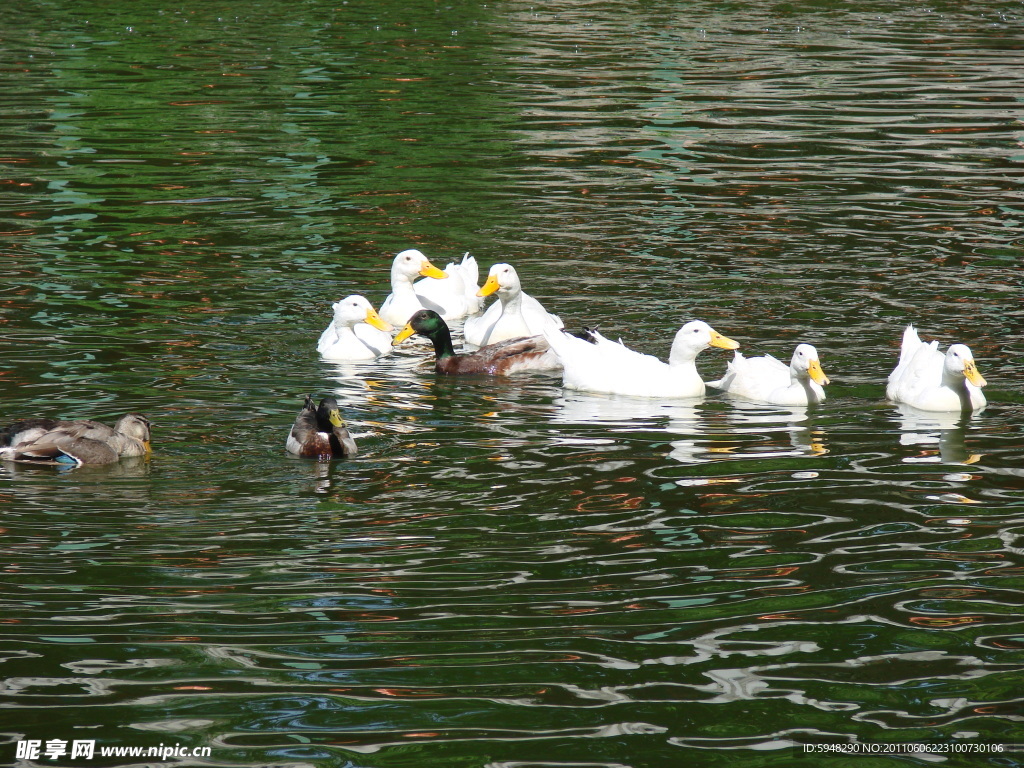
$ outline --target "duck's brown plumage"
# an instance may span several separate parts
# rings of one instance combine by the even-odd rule
[[[42,418],[20,420],[0,430],[0,458],[16,461],[70,463],[96,465],[113,463],[123,457],[144,456],[150,452],[150,421],[140,414],[129,413],[119,419],[114,427],[92,420],[61,420]]]
[[[312,458],[348,458],[356,456],[358,452],[355,442],[344,425],[337,402],[334,398],[324,398],[317,407],[311,396],[307,396],[303,407],[297,416],[288,437],[286,444],[287,450],[296,455]]]
[[[434,346],[436,372],[445,375],[508,375],[519,371],[538,370],[549,370],[551,352],[549,344],[542,336],[524,337],[507,340],[486,346],[474,352],[461,354],[454,353],[450,330],[442,318],[433,310],[421,310],[413,315],[403,330],[395,337],[393,344],[397,344],[414,334],[422,335],[430,339]]]

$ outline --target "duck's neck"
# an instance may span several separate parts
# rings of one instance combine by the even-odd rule
[[[429,337],[434,346],[435,360],[441,360],[455,356],[450,330],[446,327],[439,327]]]
[[[519,290],[507,292],[499,292],[498,297],[502,306],[502,314],[510,314],[521,313],[522,301],[522,294]]]
[[[791,379],[791,387],[799,387],[804,390],[808,403],[818,403],[819,397],[808,372],[800,371],[790,367]]]
[[[687,366],[692,369],[696,370],[695,362],[699,351],[695,352],[693,349],[686,347],[680,348],[676,345],[673,345],[669,357],[669,365],[675,368],[681,366]]]
[[[339,340],[354,339],[358,340],[358,337],[355,335],[353,323],[344,322],[336,322],[335,327],[336,333]]]
[[[392,293],[397,296],[402,295],[415,295],[414,284],[414,278],[403,272],[401,270],[393,269],[391,275],[391,281]]]
[[[968,411],[972,410],[973,406],[971,394],[966,378],[963,374],[951,372],[944,368],[942,375],[942,385],[947,388],[953,391],[960,400],[961,411]]]

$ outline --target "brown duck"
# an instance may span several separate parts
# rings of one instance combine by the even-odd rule
[[[139,414],[131,412],[121,417],[113,427],[94,420],[62,420],[46,418],[27,419],[16,422],[0,430],[0,459],[23,462],[83,465],[99,465],[113,463],[124,457],[147,456],[151,450],[150,420]]]
[[[346,428],[336,399],[331,397],[323,398],[317,407],[311,396],[307,396],[303,407],[297,416],[287,439],[286,447],[289,452],[299,456],[324,459],[331,458],[348,458],[356,456],[358,452],[355,442]]]

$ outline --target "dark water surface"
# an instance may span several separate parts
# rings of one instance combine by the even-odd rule
[[[1,466],[0,763],[26,765],[161,765],[154,758],[15,759],[17,740],[95,740],[100,745],[211,747],[211,757],[178,759],[191,765],[514,768],[840,765],[855,758],[803,756],[804,741],[992,746],[1024,742],[1024,404],[1021,284],[1024,148],[1024,9],[1020,3],[453,2],[76,3],[60,0],[4,7],[0,109],[0,414],[112,418],[135,409],[154,419],[156,450],[150,462],[67,471]],[[816,344],[832,381],[827,402],[813,410],[744,406],[715,395],[696,405],[569,394],[555,377],[438,381],[417,344],[381,363],[341,366],[319,361],[314,347],[335,299],[358,291],[381,303],[393,254],[413,246],[442,265],[470,250],[484,266],[508,260],[549,309],[662,358],[682,321],[699,316],[755,353],[788,357],[798,339]],[[907,321],[929,338],[969,343],[988,382],[989,408],[973,418],[918,418],[884,402],[884,382]],[[283,439],[305,392],[338,395],[364,455],[325,465],[286,457]],[[1021,752],[862,757],[856,765],[1022,765]],[[727,356],[707,351],[698,363],[707,380],[721,375]]]

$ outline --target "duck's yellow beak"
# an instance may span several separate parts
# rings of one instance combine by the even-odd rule
[[[734,350],[740,347],[738,342],[722,335],[716,331],[712,331],[710,345],[714,347],[730,350]]]
[[[145,456],[151,454],[152,450],[151,446],[151,442],[147,440],[148,441],[143,441],[144,452]]]
[[[808,367],[808,372],[812,380],[819,385],[826,385],[831,382],[824,372],[820,364],[820,361],[815,359],[811,361]]]
[[[479,297],[485,297],[494,293],[499,290],[500,286],[495,275],[489,275],[485,283],[478,291],[476,295]]]
[[[396,346],[408,338],[416,333],[411,324],[406,324],[403,328],[394,338],[392,342],[392,346]]]
[[[366,313],[365,322],[378,329],[385,332],[389,332],[393,330],[393,326],[392,326],[381,318],[375,310],[371,307]]]
[[[966,361],[964,367],[964,374],[968,381],[973,385],[980,388],[986,386],[987,382],[979,372],[976,367],[974,360],[972,359]]]
[[[419,274],[425,277],[429,277],[437,279],[444,279],[448,277],[446,273],[436,267],[428,261],[424,261],[420,268]]]
[[[329,412],[328,418],[331,424],[336,427],[340,427],[344,426],[344,422],[338,409],[334,409]]]

